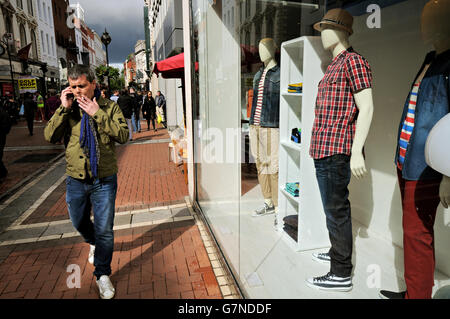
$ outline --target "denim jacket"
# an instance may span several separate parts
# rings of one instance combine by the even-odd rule
[[[415,112],[415,121],[414,126],[406,152],[402,173],[403,178],[407,180],[424,180],[439,179],[442,175],[427,165],[425,161],[425,144],[429,133],[435,124],[450,111],[449,108],[450,90],[449,83],[450,59],[450,49],[438,55],[437,56],[435,51],[428,53],[422,66],[416,77],[421,73],[426,64],[431,64],[422,81],[419,88]],[[408,94],[404,108],[398,131],[398,137],[397,141],[399,141],[402,128],[408,109],[409,96]],[[397,144],[395,163],[396,165],[398,161],[399,151],[399,145]]]
[[[277,65],[267,71],[265,78],[264,85],[263,102],[261,110],[260,123],[260,127],[270,127],[274,128],[279,127],[279,115],[280,93],[280,67]],[[259,84],[264,68],[263,66],[255,75],[253,81],[253,91],[254,89],[251,115],[249,123],[250,125],[254,125],[254,118],[257,101]]]

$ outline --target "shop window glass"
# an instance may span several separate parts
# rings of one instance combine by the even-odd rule
[[[411,98],[417,74],[426,56],[437,45],[441,66],[448,61],[449,48],[437,39],[448,34],[448,17],[437,9],[429,20],[422,13],[427,6],[440,5],[440,1],[419,0],[415,1],[386,0],[371,12],[367,1],[346,0],[270,1],[226,1],[192,0],[191,66],[192,72],[195,202],[208,223],[245,295],[252,298],[342,298],[342,294],[311,289],[304,279],[327,274],[328,264],[322,269],[313,253],[326,253],[331,246],[325,209],[337,208],[335,203],[324,204],[322,200],[329,197],[325,189],[332,175],[321,174],[326,165],[310,153],[317,116],[331,115],[327,126],[337,125],[329,137],[339,129],[339,115],[333,116],[332,111],[342,105],[336,94],[321,100],[323,94],[355,83],[350,98],[368,88],[374,107],[370,129],[364,144],[364,161],[367,172],[363,179],[349,178],[348,187],[352,226],[346,237],[352,248],[353,290],[343,298],[378,298],[378,290],[366,286],[368,267],[377,266],[394,281],[403,282],[403,258],[408,249],[402,251],[404,229],[401,220],[404,196],[397,170],[399,163],[393,164],[400,142],[398,132],[412,120],[406,119],[405,97]],[[370,69],[371,83],[364,88],[360,87],[362,81],[346,74],[333,74],[332,63],[339,63],[338,54],[367,61],[366,71]],[[437,267],[449,274],[450,259],[445,245],[450,239],[447,223],[439,207],[439,220],[435,225]],[[352,34],[339,23],[333,28],[323,22],[326,33],[313,28],[331,9],[345,9],[352,17]],[[337,29],[342,30],[339,38],[345,50],[335,53],[332,46],[326,47],[326,34]],[[434,69],[435,73],[425,73],[417,85],[431,80],[436,86],[445,83],[447,73]],[[342,170],[336,170],[336,181],[340,182],[353,174],[346,163]],[[357,124],[361,115],[355,102],[349,125]],[[440,96],[431,92],[423,100],[426,109],[430,96]],[[350,161],[351,155],[340,153],[342,159]],[[418,105],[420,100],[410,100],[406,105]],[[325,147],[334,143],[323,137]],[[447,274],[435,280],[450,280]],[[326,108],[322,101],[332,101]],[[334,197],[345,198],[347,193]],[[344,96],[346,102],[353,100]]]

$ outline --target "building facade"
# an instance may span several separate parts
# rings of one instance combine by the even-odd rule
[[[2,42],[6,40],[8,49],[11,54],[13,73],[14,86],[11,85],[11,73],[7,51],[0,58],[0,95],[12,95],[13,91],[18,95],[17,80],[20,75],[32,75],[41,78],[40,87],[44,86],[43,74],[40,66],[41,56],[41,45],[38,26],[38,17],[37,4],[36,0],[15,1],[4,0],[0,2],[0,37],[2,37]],[[18,50],[31,43],[28,58],[28,65],[23,64],[17,57]],[[9,40],[3,37],[7,34],[9,35]]]
[[[77,63],[79,64],[83,64],[83,37],[81,29],[81,21],[84,21],[84,10],[81,5],[79,3],[75,4],[71,4],[70,7],[71,10],[70,13],[73,17],[74,26],[75,38],[75,43],[78,50],[77,55]]]
[[[57,54],[60,77],[60,82],[61,86],[67,85],[67,69],[78,62],[78,49],[76,43],[75,28],[70,28],[67,21],[69,16],[68,14],[69,2],[68,0],[52,0],[53,12],[53,16],[55,28],[55,35],[57,50]]]
[[[170,0],[151,0],[146,2],[148,9],[149,29],[152,69],[155,63],[176,55],[182,53],[184,49],[183,36],[183,28],[182,1]],[[159,90],[166,96],[167,113],[166,115],[167,121],[168,128],[184,127],[183,118],[183,102],[182,83],[181,79],[164,79],[153,74],[151,75],[151,87],[154,93]]]
[[[128,87],[133,85],[136,86],[136,80],[137,76],[136,71],[136,63],[135,54],[131,53],[127,58],[125,62],[124,63],[124,72],[125,86]]]
[[[60,84],[59,85],[60,78],[56,44],[55,37],[55,28],[53,15],[52,2],[51,0],[36,0],[37,11],[38,15],[37,19],[38,21],[38,29],[41,46],[40,45],[41,61],[47,64],[47,70],[45,78],[46,82],[46,88],[58,89]]]
[[[94,54],[95,58],[94,63],[95,67],[97,67],[101,65],[106,65],[107,63],[106,51],[103,48],[103,44],[101,40],[101,38],[95,31],[93,32],[94,38],[94,43],[93,41],[94,49]]]
[[[146,72],[147,68],[146,51],[146,44],[145,40],[138,40],[135,46],[135,50],[136,74],[136,82],[139,89],[145,89],[147,81],[148,81],[148,76]]]

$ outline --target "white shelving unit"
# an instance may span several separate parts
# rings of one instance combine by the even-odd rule
[[[315,174],[314,162],[309,153],[311,134],[314,118],[314,111],[318,84],[322,78],[327,67],[331,61],[331,54],[323,49],[320,37],[300,37],[281,44],[280,105],[280,124],[279,177],[279,201],[278,226],[283,238],[295,251],[302,251],[329,247],[330,245],[321,198]],[[298,241],[293,240],[283,229],[284,224],[283,220],[285,216],[298,214]],[[285,184],[299,181],[300,197],[294,197],[285,191]],[[287,89],[289,84],[303,82],[303,93],[288,93]],[[301,128],[301,145],[290,140],[292,128]]]

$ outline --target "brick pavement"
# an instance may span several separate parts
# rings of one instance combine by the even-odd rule
[[[122,218],[125,224],[115,228],[115,240],[111,279],[116,288],[116,298],[148,298],[163,299],[180,298],[189,299],[198,298],[236,298],[237,291],[232,297],[227,286],[223,285],[225,272],[222,267],[217,266],[218,254],[209,238],[208,240],[203,226],[189,214],[184,214],[183,208],[171,209],[171,215],[180,217],[165,219],[165,211],[135,211],[144,208],[156,207],[184,203],[187,189],[180,166],[168,162],[168,136],[165,129],[157,132],[145,131],[134,135],[134,141],[123,146],[118,146],[119,180],[118,196],[116,202],[118,219]],[[10,231],[9,234],[20,234],[22,238],[12,244],[0,242],[0,298],[24,298],[28,299],[43,298],[57,299],[64,298],[99,298],[93,274],[94,267],[87,262],[89,247],[77,233],[70,233],[53,236],[45,236],[60,228],[65,232],[71,227],[65,204],[64,183],[61,183],[45,198],[29,217],[17,225],[19,229]],[[68,265],[79,265],[81,273],[81,287],[69,289],[66,280],[70,274],[67,270]],[[42,221],[60,221],[64,223],[41,229]],[[20,242],[36,235],[39,237],[26,244]],[[159,139],[161,143],[151,143]]]
[[[152,298],[162,299],[223,298],[198,229],[193,221],[185,221],[116,231],[111,279],[116,288],[116,298]],[[18,298],[44,298],[48,299],[75,298],[80,299],[99,298],[93,274],[94,267],[87,262],[89,247],[81,238],[73,238],[4,247],[0,247],[0,255],[7,254],[7,258],[0,265],[0,299]],[[71,274],[67,270],[69,265],[76,265],[80,266],[81,284],[80,288],[68,288],[67,279]]]
[[[49,161],[30,163],[14,163],[19,159],[27,155],[38,154],[51,154],[55,157],[65,151],[62,145],[56,147],[45,141],[43,133],[45,123],[35,122],[34,125],[34,136],[29,136],[25,120],[20,120],[18,124],[13,126],[10,132],[7,136],[5,149],[3,157],[3,161],[9,172],[7,177],[0,181],[0,196],[18,184],[22,180],[40,169],[44,169],[49,166]],[[30,146],[37,147],[51,147],[54,149],[38,149],[30,150],[25,148]],[[8,150],[13,147],[18,148],[15,150]]]

